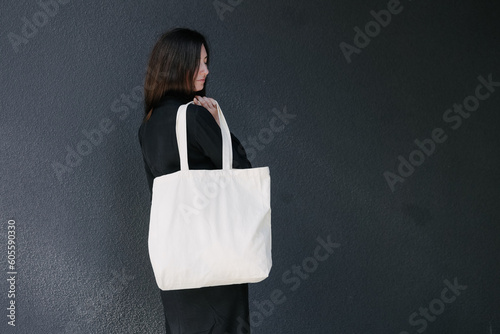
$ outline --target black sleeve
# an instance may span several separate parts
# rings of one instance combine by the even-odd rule
[[[250,162],[247,158],[246,152],[243,146],[238,139],[232,132],[231,134],[233,153],[233,168],[239,168],[243,169],[246,168],[250,168],[252,167]]]
[[[148,184],[151,193],[154,177],[149,167],[143,152],[143,160],[144,165],[146,173],[146,176]],[[138,132],[138,136],[139,142],[141,149],[141,151],[143,151],[142,144],[142,142],[141,127]]]
[[[147,183],[148,181],[148,186],[150,190],[151,192],[152,190],[154,177],[150,170],[148,165],[145,159],[143,159],[146,173]]]
[[[209,111],[202,107],[196,106],[195,117],[196,117],[195,136],[197,148],[203,152],[208,157],[209,157],[218,168],[222,168],[222,137],[220,128]],[[232,148],[233,154],[233,168],[251,168],[251,164],[247,158],[245,150],[238,139],[231,133]]]

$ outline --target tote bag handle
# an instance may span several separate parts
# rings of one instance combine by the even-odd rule
[[[185,171],[189,170],[187,148],[187,123],[186,118],[187,110],[187,106],[193,102],[188,103],[180,106],[177,113],[176,122],[176,134],[180,159],[181,171]],[[230,133],[228,126],[221,109],[218,103],[216,101],[222,138],[222,156],[223,170],[232,170],[232,145]]]

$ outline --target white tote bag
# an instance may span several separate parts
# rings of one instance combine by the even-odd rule
[[[268,167],[241,169],[232,169],[232,146],[229,128],[218,104],[217,105],[222,136],[223,170],[190,170],[188,165],[186,117],[187,104],[179,106],[177,114],[176,131],[181,167],[180,171],[155,178],[153,184],[148,245],[150,258],[157,284],[161,290],[174,290],[243,283],[260,282],[268,276],[272,265],[271,250],[270,174]]]

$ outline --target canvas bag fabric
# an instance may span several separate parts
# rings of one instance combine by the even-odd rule
[[[190,170],[188,164],[186,118],[187,107],[190,103],[179,106],[176,121],[176,134],[180,157],[181,170],[157,177],[153,181],[152,199],[148,245],[150,258],[157,284],[161,290],[174,290],[233,284],[258,282],[268,277],[272,265],[271,244],[270,172],[268,167],[232,169],[232,146],[230,132],[223,114],[217,103],[223,146],[222,155],[223,169],[209,170]]]

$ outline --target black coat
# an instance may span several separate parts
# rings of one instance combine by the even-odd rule
[[[209,333],[216,334],[249,333],[248,284],[244,284],[170,291],[160,291],[163,304],[166,322],[166,333]],[[148,184],[151,192],[154,178],[163,175],[175,172],[180,170],[180,162],[175,129],[177,111],[180,105],[190,101],[187,97],[170,95],[164,97],[153,111],[149,120],[142,123],[139,130],[139,139],[142,151]],[[222,138],[220,129],[210,112],[203,107],[191,104],[187,107],[187,131],[188,163],[190,169],[222,169]],[[251,165],[239,140],[231,133],[233,152],[233,168],[250,168]]]

